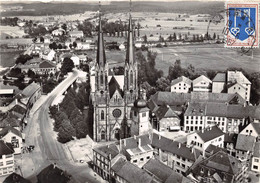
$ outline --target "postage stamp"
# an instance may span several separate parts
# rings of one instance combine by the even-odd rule
[[[224,30],[225,40],[225,47],[251,48],[258,48],[259,46],[259,12],[259,4],[255,3],[235,3],[227,2],[226,5],[226,17],[225,15],[226,20],[225,31]]]

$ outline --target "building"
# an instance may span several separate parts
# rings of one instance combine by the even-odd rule
[[[10,174],[14,172],[15,172],[14,157],[14,151],[11,144],[7,143],[6,143],[2,140],[0,140],[0,176],[2,176]]]
[[[249,124],[247,124],[249,125],[245,127],[240,133],[240,134],[245,135],[252,136],[258,138],[260,137],[260,123],[256,123],[254,122]]]
[[[23,183],[33,183],[29,180],[24,178],[20,175],[16,173],[11,173],[13,174],[8,175],[4,181],[4,183],[12,183],[16,182]]]
[[[157,159],[151,159],[141,168],[143,169],[150,175],[154,177],[154,182],[165,183],[190,183],[190,180],[182,175],[177,173]]]
[[[93,149],[93,160],[94,168],[93,166],[94,171],[98,173],[102,178],[106,180],[110,180],[111,176],[110,174],[111,168],[114,164],[119,158],[123,158],[125,159],[136,166],[140,168],[141,167],[148,161],[153,157],[153,149],[150,144],[151,144],[151,136],[147,135],[143,135],[141,136],[135,136],[130,138],[122,139],[119,141],[111,144],[98,147]]]
[[[197,162],[190,168],[189,173],[188,177],[189,177],[197,182],[212,182],[231,183],[244,182],[246,170],[246,166],[242,165],[240,161],[233,157],[222,151],[220,151],[216,153],[205,159],[203,159],[199,162]]]
[[[22,133],[18,130],[12,127],[7,127],[3,128],[0,132],[0,136],[1,140],[3,140],[8,143],[12,144],[12,146],[14,150],[14,154],[21,154],[21,152],[23,145],[23,138]]]
[[[237,140],[235,148],[236,152],[236,158],[240,160],[240,161],[249,165],[249,161],[251,158],[254,149],[255,141],[256,143],[256,138],[254,136],[250,136],[239,134],[238,135]]]
[[[196,92],[211,92],[212,90],[212,81],[205,76],[203,75],[199,76],[198,78],[194,79],[192,83],[193,91]]]
[[[39,53],[39,57],[45,60],[52,61],[55,59],[56,52],[52,49],[47,49],[43,50],[43,51]]]
[[[29,110],[33,105],[41,96],[41,86],[38,84],[34,82],[33,82],[25,88],[23,90],[18,96],[20,99],[22,103],[26,105]]]
[[[71,36],[69,37],[76,38],[83,38],[84,34],[83,35],[83,31],[69,31],[69,33],[67,33]]]
[[[150,111],[148,107],[146,107],[146,101],[143,99],[139,99],[135,101],[130,113],[130,119],[132,120],[129,125],[130,125],[130,135],[132,136],[136,135],[137,136],[146,134],[150,132],[151,132],[152,128],[149,118],[149,111]]]
[[[192,81],[188,78],[184,76],[180,76],[182,77],[178,77],[178,78],[171,81],[171,92],[182,93],[189,93],[191,90],[192,85]]]
[[[213,126],[206,129],[203,129],[200,131],[195,132],[187,135],[187,146],[189,147],[193,147],[205,153],[205,151],[208,147],[209,145],[213,145],[219,147],[224,147],[224,134],[217,126]]]
[[[251,86],[251,82],[247,79],[241,71],[227,71],[227,89],[228,93],[238,93],[247,101],[251,100],[250,99]]]
[[[112,166],[111,171],[112,177],[111,182],[122,183],[137,183],[139,182],[152,183],[154,182],[153,178],[154,180],[153,176],[149,175],[146,171],[140,168],[133,164],[122,158],[121,158]]]
[[[254,171],[258,173],[260,173],[260,143],[259,141],[255,143],[254,149],[252,157],[251,166],[251,170]]]
[[[159,107],[154,113],[152,121],[154,124],[152,125],[156,126],[156,130],[160,131],[175,130],[180,130],[180,119],[178,115],[170,106],[166,105],[163,105]]]
[[[70,58],[73,62],[75,67],[78,67],[80,64],[80,60],[78,56],[76,54],[72,53],[63,53],[60,55],[60,59],[62,63],[63,62],[65,58]]]
[[[164,137],[158,134],[153,133],[152,140],[152,144],[151,144],[154,149],[155,157],[156,157],[162,162],[171,168],[176,172],[181,174],[185,173],[202,153],[198,150],[187,146],[183,144]]]
[[[52,31],[52,35],[55,36],[60,36],[64,34],[65,34],[65,30],[61,28],[57,29],[56,29]]]
[[[0,98],[13,98],[14,96],[14,94],[15,90],[13,89],[0,89]]]
[[[97,50],[97,54],[95,68],[95,74],[90,79],[91,84],[93,90],[91,98],[94,110],[93,135],[94,141],[109,141],[127,137],[129,136],[128,125],[126,122],[130,120],[130,112],[133,106],[134,101],[138,98],[137,68],[137,63],[135,59],[134,48],[134,41],[131,14],[129,20],[128,35],[128,39],[125,64],[124,75],[117,75],[117,77],[113,76],[109,80],[109,73],[108,64],[106,60],[105,49],[102,29],[101,20],[101,16],[99,19],[98,45]],[[120,77],[121,82],[117,82]]]
[[[226,82],[226,73],[217,73],[215,77],[213,78],[212,83],[212,93],[221,93],[225,92]]]

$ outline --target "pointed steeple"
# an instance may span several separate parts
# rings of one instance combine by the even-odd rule
[[[100,1],[99,4],[99,24],[98,37],[97,54],[96,60],[98,65],[99,65],[100,68],[105,67],[106,63],[105,49],[104,44],[103,32],[102,27],[101,18],[101,14]]]
[[[126,64],[134,64],[135,60],[134,53],[134,42],[133,29],[132,24],[131,9],[131,0],[130,1],[130,8],[129,19],[128,34],[127,44],[126,59]]]

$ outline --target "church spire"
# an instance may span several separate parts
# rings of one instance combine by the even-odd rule
[[[103,32],[102,28],[101,17],[101,5],[99,0],[99,20],[98,37],[97,54],[96,60],[98,65],[100,66],[98,67],[105,67],[106,63],[105,49],[104,44]]]
[[[131,7],[132,5],[131,0],[130,1],[130,8],[129,19],[128,34],[127,46],[126,57],[126,64],[134,64],[135,60],[134,55],[134,40],[133,31],[132,22],[131,11]]]

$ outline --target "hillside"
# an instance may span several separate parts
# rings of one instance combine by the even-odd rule
[[[1,5],[2,8],[13,6],[22,6],[24,10],[20,11],[11,11],[1,12],[1,16],[30,16],[53,15],[57,15],[82,13],[86,11],[98,11],[98,4],[88,3],[81,3],[83,2],[75,3],[63,3],[59,2],[47,3],[41,3],[37,2],[33,3],[6,3],[2,2]],[[214,15],[218,12],[222,11],[224,6],[224,2],[207,2],[195,1],[161,2],[156,2],[143,1],[139,2],[132,2],[132,11],[139,12],[170,12],[177,13],[200,14],[210,14]],[[102,5],[102,11],[107,12],[124,12],[129,11],[129,2],[124,1],[122,2],[112,2],[108,5]],[[32,10],[32,9],[36,11],[25,11],[28,10]]]

